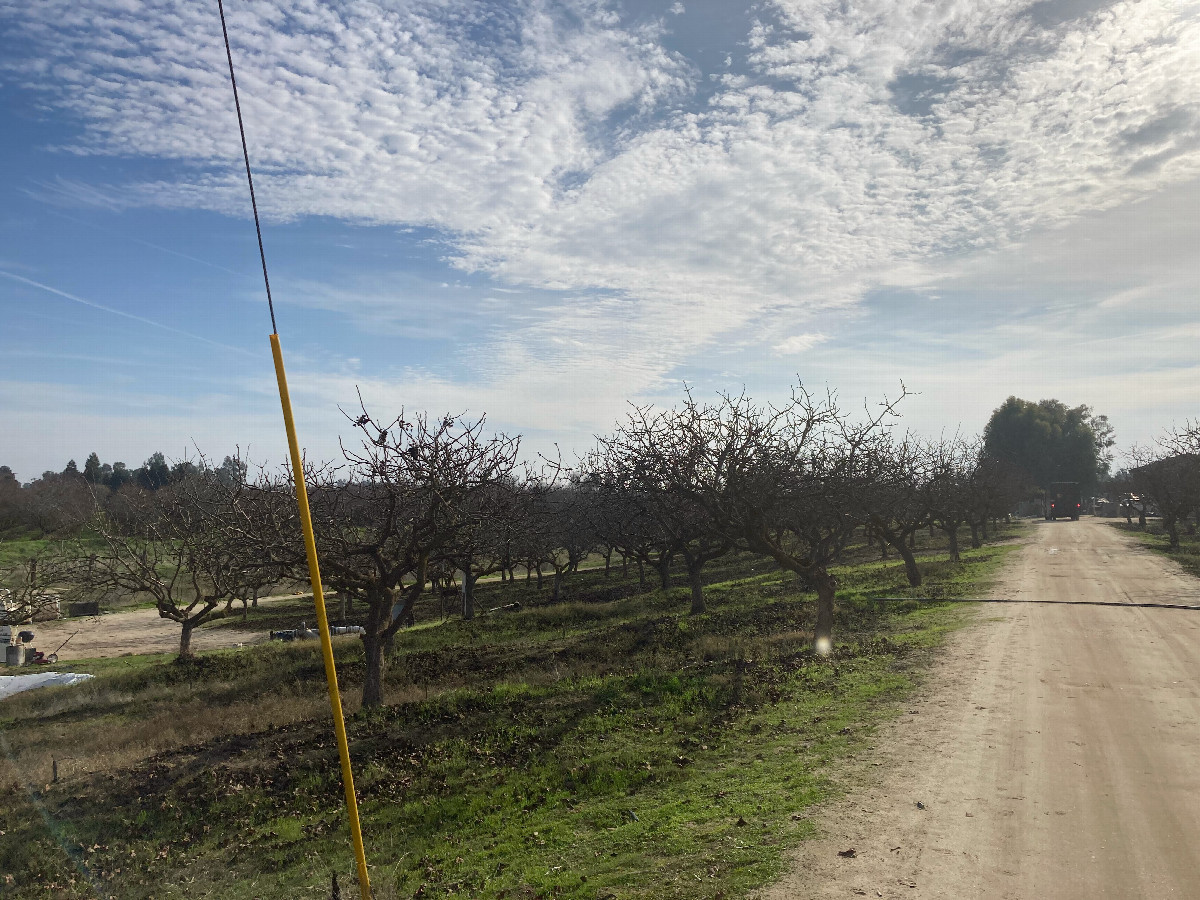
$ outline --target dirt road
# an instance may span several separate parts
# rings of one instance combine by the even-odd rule
[[[1050,603],[982,605],[978,623],[956,635],[923,694],[900,719],[879,732],[876,750],[858,761],[863,782],[870,784],[822,813],[823,838],[807,843],[796,855],[791,873],[763,898],[872,898],[1197,898],[1200,889],[1200,611],[1164,608],[1168,604],[1200,604],[1200,583],[1099,519],[1076,522],[1036,523],[1032,544],[1021,550],[994,596]],[[1068,605],[1081,600],[1109,605]],[[837,856],[852,847],[855,858]]]

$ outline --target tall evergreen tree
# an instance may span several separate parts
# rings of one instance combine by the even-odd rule
[[[118,461],[113,463],[112,468],[105,482],[113,491],[118,490],[125,484],[132,480],[134,476],[128,469],[124,462]]]
[[[91,483],[96,484],[102,482],[102,473],[100,460],[96,452],[92,452],[86,459],[83,474],[85,479]]]
[[[140,485],[149,490],[157,490],[169,483],[171,474],[170,469],[162,452],[154,452],[137,471],[136,477]]]

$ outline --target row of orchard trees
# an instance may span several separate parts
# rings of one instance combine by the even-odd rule
[[[854,537],[863,532],[894,550],[904,561],[910,584],[920,586],[922,576],[910,546],[918,529],[936,526],[948,535],[952,560],[959,560],[958,535],[963,526],[969,527],[976,547],[991,521],[1007,514],[1026,487],[1010,468],[982,454],[977,443],[957,439],[929,442],[894,434],[895,403],[883,403],[877,415],[855,420],[845,414],[831,394],[819,399],[798,388],[786,404],[761,407],[745,396],[722,395],[715,403],[701,404],[689,395],[681,407],[671,410],[636,409],[582,466],[580,481],[595,493],[599,521],[607,524],[607,536],[624,554],[663,562],[681,556],[688,572],[693,612],[704,611],[701,570],[705,564],[736,549],[765,556],[814,586],[819,600],[815,642],[820,649],[831,644],[836,580],[830,571]]]
[[[665,588],[672,563],[681,560],[687,571],[693,612],[704,611],[702,568],[731,551],[756,553],[801,576],[817,593],[816,647],[830,647],[837,585],[832,569],[856,535],[865,533],[901,556],[913,586],[922,579],[910,546],[916,531],[930,526],[944,531],[957,560],[959,531],[966,525],[977,544],[989,522],[1008,513],[1025,488],[1009,469],[981,452],[979,444],[958,439],[925,441],[897,434],[895,402],[860,420],[845,414],[831,394],[816,398],[798,387],[788,402],[773,407],[728,394],[704,404],[689,396],[675,409],[638,408],[572,470],[557,464],[521,465],[518,438],[485,433],[483,419],[404,417],[379,422],[366,409],[353,421],[361,440],[335,464],[311,465],[305,472],[325,585],[365,611],[363,705],[382,704],[388,647],[431,585],[462,572],[463,615],[474,615],[473,586],[484,574],[553,576],[553,599],[560,598],[564,580],[594,551],[657,571]],[[95,513],[90,544],[41,569],[59,582],[95,592],[137,593],[153,596],[161,615],[181,623],[181,656],[189,655],[191,632],[220,608],[283,581],[306,579],[305,557],[289,471],[230,478],[202,461],[189,476]]]
[[[1179,547],[1179,527],[1185,524],[1194,530],[1194,519],[1189,522],[1189,517],[1200,516],[1200,422],[1186,422],[1168,430],[1152,446],[1134,447],[1129,454],[1132,465],[1118,476],[1117,481],[1156,505],[1162,518],[1162,524],[1172,547]]]

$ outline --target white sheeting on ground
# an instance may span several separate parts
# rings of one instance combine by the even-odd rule
[[[56,685],[73,685],[95,677],[86,673],[62,673],[49,671],[32,674],[6,676],[0,677],[0,699],[34,688]]]

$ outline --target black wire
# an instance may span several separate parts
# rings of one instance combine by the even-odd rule
[[[277,330],[264,250],[260,223],[255,196],[242,114],[240,106],[228,33],[224,13],[222,0],[217,0],[221,21],[223,34],[239,127],[253,213],[272,327],[272,333],[277,335]]]

